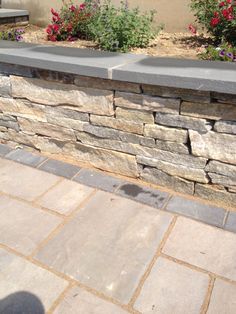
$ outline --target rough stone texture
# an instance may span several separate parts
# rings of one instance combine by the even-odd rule
[[[7,97],[9,97],[11,94],[11,87],[10,78],[8,76],[4,76],[0,75],[0,96]]]
[[[214,173],[208,172],[209,177],[210,177],[213,184],[224,185],[222,186],[236,188],[236,177],[230,177],[222,175],[221,175]]]
[[[221,188],[216,185],[212,185],[200,184],[197,183],[195,186],[195,195],[210,201],[216,202],[225,206],[229,206],[236,209],[236,194],[227,192],[224,188]]]
[[[188,313],[189,314],[199,314],[208,288],[209,278],[207,275],[196,271],[162,258],[159,257],[143,287],[140,295],[135,303],[134,308],[143,314],[147,314],[151,313],[156,314],[162,313],[169,314],[173,313],[178,314]]]
[[[142,137],[141,139],[140,137],[140,144],[144,146],[150,147],[154,147],[156,146],[155,139],[146,137]]]
[[[48,266],[67,274],[85,284],[110,296],[124,303],[128,303],[134,292],[140,279],[150,262],[168,227],[173,217],[141,204],[103,192],[98,192],[78,213],[74,220],[70,222],[50,241],[37,254],[36,258]],[[96,206],[101,203],[103,206]],[[64,240],[69,238],[69,242]],[[60,244],[64,242],[63,246]]]
[[[127,132],[143,135],[143,124],[141,123],[135,122],[129,123],[131,122],[123,119],[122,119],[106,117],[105,116],[91,115],[90,118],[91,123],[95,125],[108,127],[111,128],[121,130]]]
[[[77,111],[72,108],[55,107],[49,106],[44,106],[44,108],[47,118],[52,116],[55,117],[65,119],[63,118],[74,120],[78,120],[86,122],[89,122],[89,114],[80,112]]]
[[[212,160],[207,164],[207,165],[205,169],[207,172],[211,172],[223,175],[228,177],[235,178],[236,178],[236,166],[220,162]]]
[[[171,87],[160,86],[150,85],[144,85],[146,84],[142,85],[142,89],[145,94],[148,94],[153,96],[170,97],[182,98],[183,100],[197,102],[210,103],[211,99],[211,97],[210,92],[198,90],[184,89],[175,88]]]
[[[207,313],[210,314],[235,314],[236,312],[236,285],[234,284],[229,283],[219,279],[216,279],[211,297],[210,303],[209,306]]]
[[[235,121],[220,121],[216,122],[214,126],[214,130],[221,133],[227,133],[236,135],[236,121]],[[236,120],[236,118],[234,119]],[[236,106],[235,107],[236,109]]]
[[[74,211],[88,196],[92,193],[93,189],[83,185],[78,184],[68,180],[64,180],[51,189],[38,200],[37,199],[37,203],[44,207],[55,211],[61,214],[67,215]]]
[[[186,143],[188,139],[188,135],[187,130],[185,130],[170,128],[154,124],[146,124],[144,128],[144,135],[150,137],[166,141],[170,141],[180,143]]]
[[[5,115],[0,113],[0,126],[7,128],[14,129],[12,130],[19,131],[19,126],[16,120],[17,119],[9,115]]]
[[[236,104],[236,96],[233,94],[229,94],[214,92],[211,93],[212,97],[213,98],[220,102],[232,104]]]
[[[0,242],[19,252],[23,254],[28,255],[34,251],[39,244],[61,223],[61,219],[41,210],[40,208],[34,207],[23,202],[10,198],[7,196],[0,196]]]
[[[145,181],[153,183],[157,185],[164,186],[172,189],[178,192],[185,193],[193,195],[194,191],[194,183],[177,177],[172,176],[162,171],[155,168],[145,167],[143,171],[140,174],[141,179]]]
[[[188,146],[185,145],[181,143],[172,142],[168,141],[163,141],[157,140],[155,141],[156,145],[155,145],[157,149],[162,150],[173,152],[179,153],[182,154],[189,154],[189,150]]]
[[[217,133],[211,131],[205,134],[201,134],[195,131],[189,131],[192,150],[193,155],[221,161],[232,164],[236,164],[236,136],[232,135]]]
[[[141,93],[141,89],[139,84],[134,83],[117,81],[105,79],[97,78],[82,76],[75,76],[74,82],[76,86],[91,88],[107,90],[122,91],[137,93]]]
[[[20,129],[25,132],[30,132],[32,133],[46,136],[61,140],[74,140],[75,142],[76,138],[75,135],[72,129],[63,128],[63,127],[58,128],[58,126],[48,123],[21,118],[18,118],[19,126],[20,124]]]
[[[187,129],[195,130],[201,132],[206,132],[212,129],[212,127],[211,123],[203,119],[189,117],[185,116],[168,114],[163,114],[157,113],[155,118],[155,122],[159,124],[169,126],[182,128]]]
[[[68,292],[63,300],[55,310],[54,314],[72,314],[79,313],[83,314],[87,313],[96,314],[129,314],[121,308],[90,293],[78,287],[74,287]]]
[[[224,277],[232,280],[236,280],[236,268],[234,268],[236,256],[236,248],[235,244],[236,238],[236,234],[231,233],[185,218],[179,217],[176,224],[163,249],[163,252],[173,257],[186,262]]]
[[[182,102],[181,107],[181,115],[185,115],[194,117],[201,118],[216,120],[236,120],[236,107],[235,105],[225,104],[213,102],[209,104],[200,103],[186,102]]]
[[[152,112],[137,110],[128,109],[117,107],[115,112],[117,120],[118,119],[122,119],[130,121],[137,123],[137,122],[153,124],[154,122],[154,116]]]
[[[95,89],[83,88],[77,88],[76,86],[68,84],[64,84],[56,82],[50,82],[38,79],[26,78],[11,76],[12,92],[13,97],[26,98],[33,102],[40,103],[45,105],[56,106],[72,107],[78,111],[110,116],[114,114],[113,105],[113,94],[112,92]]]
[[[83,131],[85,125],[89,124],[90,123],[78,120],[71,119],[67,118],[57,117],[53,115],[47,117],[47,121],[48,121],[47,125],[49,124],[59,126],[65,128],[72,129],[78,131]],[[48,133],[47,135],[49,136]],[[72,136],[74,137],[73,134]],[[63,136],[62,137],[63,139]]]
[[[172,113],[179,113],[180,101],[179,99],[164,98],[156,97],[152,97],[144,95],[133,94],[129,93],[117,92],[115,94],[115,106],[131,109],[133,109],[151,111],[157,112]]]
[[[112,151],[103,149],[97,148],[79,143],[74,144],[66,144],[63,149],[63,151],[75,157],[84,162],[88,162],[95,167],[109,172],[112,172],[132,177],[138,177],[138,170],[135,157],[122,153]]]
[[[68,284],[64,279],[60,278],[48,271],[2,249],[0,249],[0,274],[1,278],[0,285],[0,313],[43,313],[49,309],[60,295],[66,288]]]
[[[175,164],[168,162],[162,161],[157,159],[144,157],[142,156],[137,156],[137,162],[141,164],[149,166],[154,167],[172,176],[175,176],[202,183],[206,183],[210,182],[204,170],[200,169],[192,168],[186,165],[186,166]]]

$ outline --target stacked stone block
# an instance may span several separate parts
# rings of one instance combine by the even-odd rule
[[[232,207],[236,206],[236,95],[231,95],[195,90],[178,89],[167,87],[143,85],[89,77],[85,77],[22,67],[18,68],[8,65],[0,77],[0,140],[17,143],[45,152],[66,155],[101,169],[170,188],[182,193],[186,193],[226,204]]]

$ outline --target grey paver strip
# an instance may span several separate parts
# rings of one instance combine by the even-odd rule
[[[166,207],[167,211],[174,212],[180,214],[205,222],[205,223],[214,225],[219,227],[223,227],[224,219],[226,215],[227,211],[225,209],[218,207],[204,204],[196,200],[192,200],[188,199],[178,196],[174,196],[169,202]]]
[[[7,158],[14,161],[20,162],[20,163],[34,167],[38,166],[41,163],[48,158],[38,155],[34,154],[30,152],[26,151],[22,149],[17,149],[10,152],[10,153],[6,155],[6,159]]]
[[[72,164],[57,160],[49,159],[41,165],[40,165],[39,169],[43,170],[56,175],[64,177],[69,179],[76,175],[79,172],[80,168],[80,167],[73,165]]]
[[[22,198],[26,200],[31,201],[38,197],[45,192],[51,187],[58,182],[59,182],[60,178],[51,174],[46,173],[39,170],[28,167],[21,164],[18,164],[9,160],[4,159],[0,159],[0,191],[15,196]]]
[[[77,182],[90,186],[109,192],[114,192],[124,181],[102,173],[95,171],[87,169],[82,169],[79,173],[74,179]]]
[[[64,273],[95,289],[115,298],[121,302],[128,303],[143,274],[153,257],[162,239],[172,220],[173,216],[167,213],[161,212],[141,204],[101,191],[95,194],[79,211],[76,217],[63,228],[60,233],[47,243],[38,253],[35,258],[54,269]]]
[[[57,217],[39,209],[39,208],[28,205],[24,202],[13,199],[7,196],[1,195],[0,198],[0,243],[4,244],[17,251],[26,255],[30,254],[61,222],[61,218]]]
[[[164,247],[163,252],[173,257],[209,271],[229,279],[236,281],[236,269],[235,265],[236,257],[236,234],[191,220],[183,217],[179,217]]]
[[[96,296],[78,287],[74,287],[67,293],[63,301],[59,305],[54,312],[54,314],[83,314],[89,313],[94,314],[127,314],[128,312],[119,307]]]
[[[4,144],[1,144],[0,142],[0,156],[2,156],[2,157],[9,153],[12,149],[8,146]]]
[[[216,279],[212,293],[212,294],[207,314],[235,314],[236,312],[236,285],[231,283]]]
[[[63,291],[68,285],[68,284],[65,280],[58,277],[50,272],[31,263],[0,248],[0,313],[35,313],[41,314],[48,310]]]
[[[69,214],[79,206],[94,190],[91,188],[68,180],[64,180],[58,184],[41,197],[37,201],[40,205],[49,209],[56,211],[61,214]]]
[[[229,214],[225,225],[225,229],[236,233],[236,212],[229,212]]]
[[[156,208],[160,209],[163,207],[169,196],[170,195],[166,192],[161,191],[132,183],[126,183],[119,187],[118,191],[117,189],[117,194],[130,198]]]
[[[209,280],[209,276],[205,274],[198,272],[163,258],[158,258],[158,259],[145,283],[139,296],[135,303],[134,307],[143,314],[155,313],[176,314],[181,314],[185,313],[192,314],[199,314],[208,288]]]

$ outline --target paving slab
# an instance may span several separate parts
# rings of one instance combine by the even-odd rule
[[[30,254],[49,234],[51,232],[61,223],[61,219],[46,212],[38,208],[29,205],[24,202],[13,199],[6,196],[0,195],[0,243],[4,244],[17,251],[26,255]]]
[[[63,291],[68,286],[67,282],[48,271],[37,266],[19,257],[9,253],[2,249],[0,249],[0,313],[8,314],[23,313],[28,314],[32,313],[37,314],[43,314],[48,310]]]
[[[79,172],[80,168],[80,167],[74,165],[61,161],[57,160],[49,159],[40,166],[39,169],[40,169],[53,174],[64,177],[69,179],[73,177]]]
[[[181,314],[185,313],[192,314],[199,314],[208,288],[209,280],[210,279],[208,275],[198,272],[163,258],[158,258],[158,259],[145,283],[141,292],[134,306],[137,310],[143,314],[155,313],[157,314],[161,313],[166,314]]]
[[[236,257],[236,234],[194,221],[180,216],[177,220],[176,224],[164,247],[163,252],[173,257],[204,269],[232,280],[236,280],[236,269],[235,265]]]
[[[229,212],[229,214],[225,225],[225,229],[229,231],[235,232],[236,234],[236,212]]]
[[[74,287],[67,293],[63,301],[59,305],[54,312],[54,314],[83,314],[127,314],[128,312],[119,307],[96,296],[78,287]]]
[[[219,227],[223,227],[224,219],[226,215],[227,211],[223,208],[211,205],[203,204],[203,203],[196,200],[192,200],[177,196],[174,196],[168,203],[166,207],[167,210],[175,213],[184,215],[204,222],[208,224],[214,225]]]
[[[87,169],[82,169],[79,173],[74,179],[74,181],[90,186],[109,192],[113,192],[125,181],[99,172]]]
[[[166,192],[165,192],[147,187],[131,183],[125,183],[117,190],[117,194],[130,198],[153,207],[160,209],[163,207],[169,196],[170,195]]]
[[[38,197],[45,192],[51,187],[58,182],[59,182],[60,178],[48,173],[44,172],[7,160],[0,158],[0,191],[15,196],[31,201]]]
[[[232,284],[228,282],[226,282],[222,280],[216,279],[213,290],[207,314],[235,314],[236,312],[236,284]]]
[[[48,158],[38,155],[37,155],[22,149],[16,149],[7,154],[5,157],[11,160],[16,161],[20,163],[34,167],[36,167],[41,163],[47,159]]]
[[[6,155],[12,150],[9,146],[2,144],[0,144],[0,156],[4,157]]]
[[[38,199],[37,203],[44,207],[55,211],[61,214],[69,214],[77,208],[94,190],[91,188],[68,180],[64,180],[58,184],[47,192],[42,198]]]
[[[47,243],[47,245],[38,252],[36,258],[50,267],[66,274],[93,288],[113,297],[121,302],[128,303],[140,279],[154,255],[172,219],[172,215],[158,211],[147,206],[104,192],[100,191],[87,202],[79,211],[76,217],[63,228],[60,233]]]

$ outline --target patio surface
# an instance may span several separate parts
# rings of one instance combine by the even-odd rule
[[[191,198],[185,198],[166,191],[144,186],[102,173],[51,159],[20,149],[13,150],[7,146],[0,143],[0,314],[41,314],[45,313],[70,314],[123,314],[127,313],[194,314],[202,313],[215,314],[236,314],[236,212]]]

